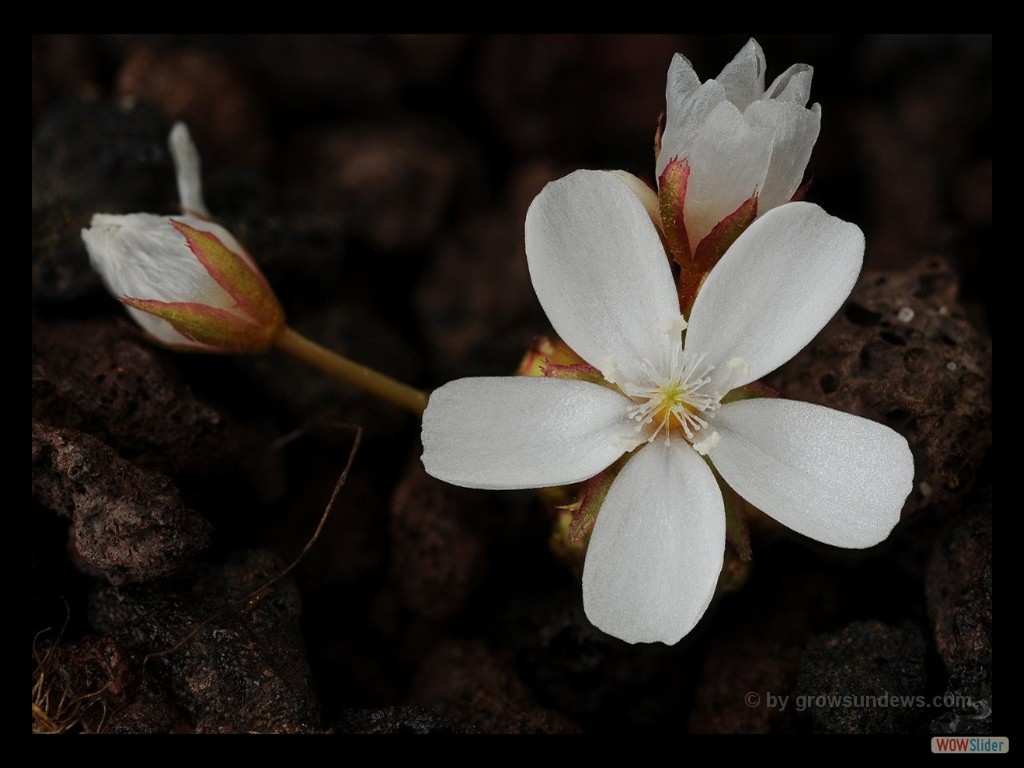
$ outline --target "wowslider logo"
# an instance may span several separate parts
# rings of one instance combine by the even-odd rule
[[[931,742],[931,753],[1007,753],[1009,749],[1008,737],[932,737]]]

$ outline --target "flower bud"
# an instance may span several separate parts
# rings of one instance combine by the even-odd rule
[[[206,219],[200,181],[198,154],[183,123],[174,126],[170,139],[184,215],[166,216],[144,213],[122,215],[94,214],[90,227],[80,233],[94,269],[100,274],[109,291],[126,306],[133,319],[160,343],[177,348],[234,353],[264,351],[274,342],[284,325],[284,313],[268,283],[246,251],[225,228]]]
[[[262,274],[236,239],[222,226],[188,215],[174,217],[140,213],[125,215],[95,214],[90,227],[81,233],[92,263],[112,294],[125,304],[133,318],[158,341],[172,347],[224,352],[256,352],[268,349],[283,326],[285,314]]]
[[[666,190],[679,208],[676,226],[686,232],[685,250],[695,255],[701,242],[728,218],[753,221],[746,211],[753,205],[757,217],[791,199],[798,188],[820,129],[820,105],[807,108],[813,71],[809,65],[794,64],[765,88],[765,57],[759,44],[752,38],[716,78],[701,83],[689,59],[677,53],[667,73],[665,127],[656,140],[657,163],[656,170],[662,193],[663,219]],[[664,189],[666,173],[674,179],[670,190]]]

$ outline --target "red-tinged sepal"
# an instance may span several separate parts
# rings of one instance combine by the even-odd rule
[[[549,363],[544,366],[543,375],[547,377],[579,380],[599,384],[607,384],[600,371],[584,362],[582,363],[567,365],[561,365],[553,363]]]
[[[726,538],[727,546],[717,590],[720,594],[736,591],[746,583],[752,560],[752,553],[748,520],[758,512],[717,476],[722,493],[726,520]]]
[[[727,545],[723,562],[723,566],[716,589],[716,594],[723,594],[735,591],[742,587],[748,578],[752,561],[752,553],[749,522],[752,518],[763,515],[732,489],[723,479],[710,460],[704,458],[715,477],[723,498]]]
[[[599,512],[611,486],[628,459],[628,454],[593,477],[578,486],[574,499],[571,503],[557,506],[555,510],[556,515],[550,543],[553,552],[570,568],[581,574],[588,543]]]
[[[723,405],[733,402],[757,398],[777,398],[782,396],[780,392],[764,384],[760,381],[755,381],[748,384],[733,389],[726,394],[721,401]]]
[[[684,270],[691,269],[692,256],[684,220],[684,206],[690,170],[689,162],[684,158],[673,158],[665,167],[659,179],[659,203],[663,234],[667,248],[674,261]]]
[[[517,370],[517,375],[536,376],[579,380],[609,386],[599,370],[588,364],[560,339],[543,336],[534,337],[530,348],[521,360]]]
[[[749,529],[747,522],[750,505],[736,493],[716,474],[723,496],[726,518],[726,539],[732,545],[740,559],[745,562],[749,562],[752,557]]]
[[[743,231],[757,218],[758,198],[756,192],[732,213],[723,219],[701,240],[695,251],[693,261],[696,268],[702,271],[709,272]]]
[[[264,351],[272,344],[280,328],[254,322],[228,311],[193,302],[168,302],[122,297],[121,302],[131,308],[165,321],[192,344],[181,345],[194,350],[198,344],[201,350],[226,353],[246,353]]]
[[[795,192],[789,201],[791,202],[803,201],[809,191],[814,179],[813,176],[805,181]]]
[[[754,194],[733,212],[718,223],[699,243],[688,266],[681,269],[679,283],[680,304],[684,314],[688,315],[701,286],[708,275],[728,249],[744,230],[751,225],[757,216],[758,196]]]
[[[185,239],[186,244],[213,280],[225,290],[237,303],[238,309],[251,317],[257,322],[266,326],[279,327],[284,321],[284,312],[263,275],[259,272],[251,258],[238,245],[234,251],[214,234],[191,226],[180,220],[171,218],[170,223]]]

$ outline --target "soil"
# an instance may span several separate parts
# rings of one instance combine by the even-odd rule
[[[751,525],[753,558],[742,586],[717,598],[697,628],[677,646],[631,646],[598,632],[583,616],[579,578],[550,551],[551,517],[534,493],[466,491],[439,483],[422,472],[417,420],[275,354],[235,358],[170,352],[150,344],[91,272],[78,232],[93,212],[175,212],[175,184],[165,139],[173,119],[188,120],[203,157],[208,206],[260,263],[296,329],[343,353],[427,390],[458,376],[511,373],[536,335],[550,332],[525,270],[522,229],[526,207],[545,183],[579,167],[624,168],[650,179],[653,137],[671,53],[682,50],[704,76],[714,75],[746,40],[741,36],[378,36],[53,35],[32,40],[32,604],[34,732],[602,733],[639,730],[708,733],[992,733],[991,270],[991,36],[763,36],[770,78],[794,61],[813,63],[824,123],[810,166],[807,199],[860,226],[867,236],[866,268],[849,302],[817,339],[766,382],[785,394],[880,420],[907,436],[916,460],[915,488],[892,537],[864,553],[830,549],[760,520]],[[351,423],[364,428],[362,447],[321,538],[295,571],[261,591],[309,541],[352,444]]]

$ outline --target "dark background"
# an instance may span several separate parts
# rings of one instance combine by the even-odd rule
[[[34,665],[34,730],[459,732],[642,729],[703,732],[991,733],[991,341],[991,36],[811,36],[755,34],[767,54],[768,82],[795,61],[816,67],[811,101],[822,103],[822,131],[808,170],[809,200],[863,228],[867,238],[866,271],[850,302],[818,339],[768,383],[791,395],[887,422],[910,439],[918,471],[902,524],[888,541],[868,552],[835,551],[754,519],[752,564],[732,563],[734,584],[679,646],[630,646],[596,632],[583,618],[578,577],[549,550],[550,517],[532,494],[470,492],[443,486],[421,473],[417,422],[278,355],[225,359],[161,351],[144,341],[91,273],[78,233],[94,211],[173,213],[177,200],[165,136],[173,119],[187,120],[203,156],[207,204],[262,265],[294,326],[322,343],[428,390],[456,376],[509,373],[546,322],[530,288],[521,241],[525,209],[544,183],[579,167],[622,168],[651,179],[654,129],[664,102],[664,77],[673,51],[682,51],[704,78],[716,75],[747,36],[37,36],[32,40],[33,471],[32,628]],[[252,604],[245,599],[296,555],[311,535],[352,441],[341,422],[363,425],[364,443],[323,536],[295,573]],[[768,705],[768,694],[792,697],[786,709]],[[881,696],[911,696],[896,707]]]

